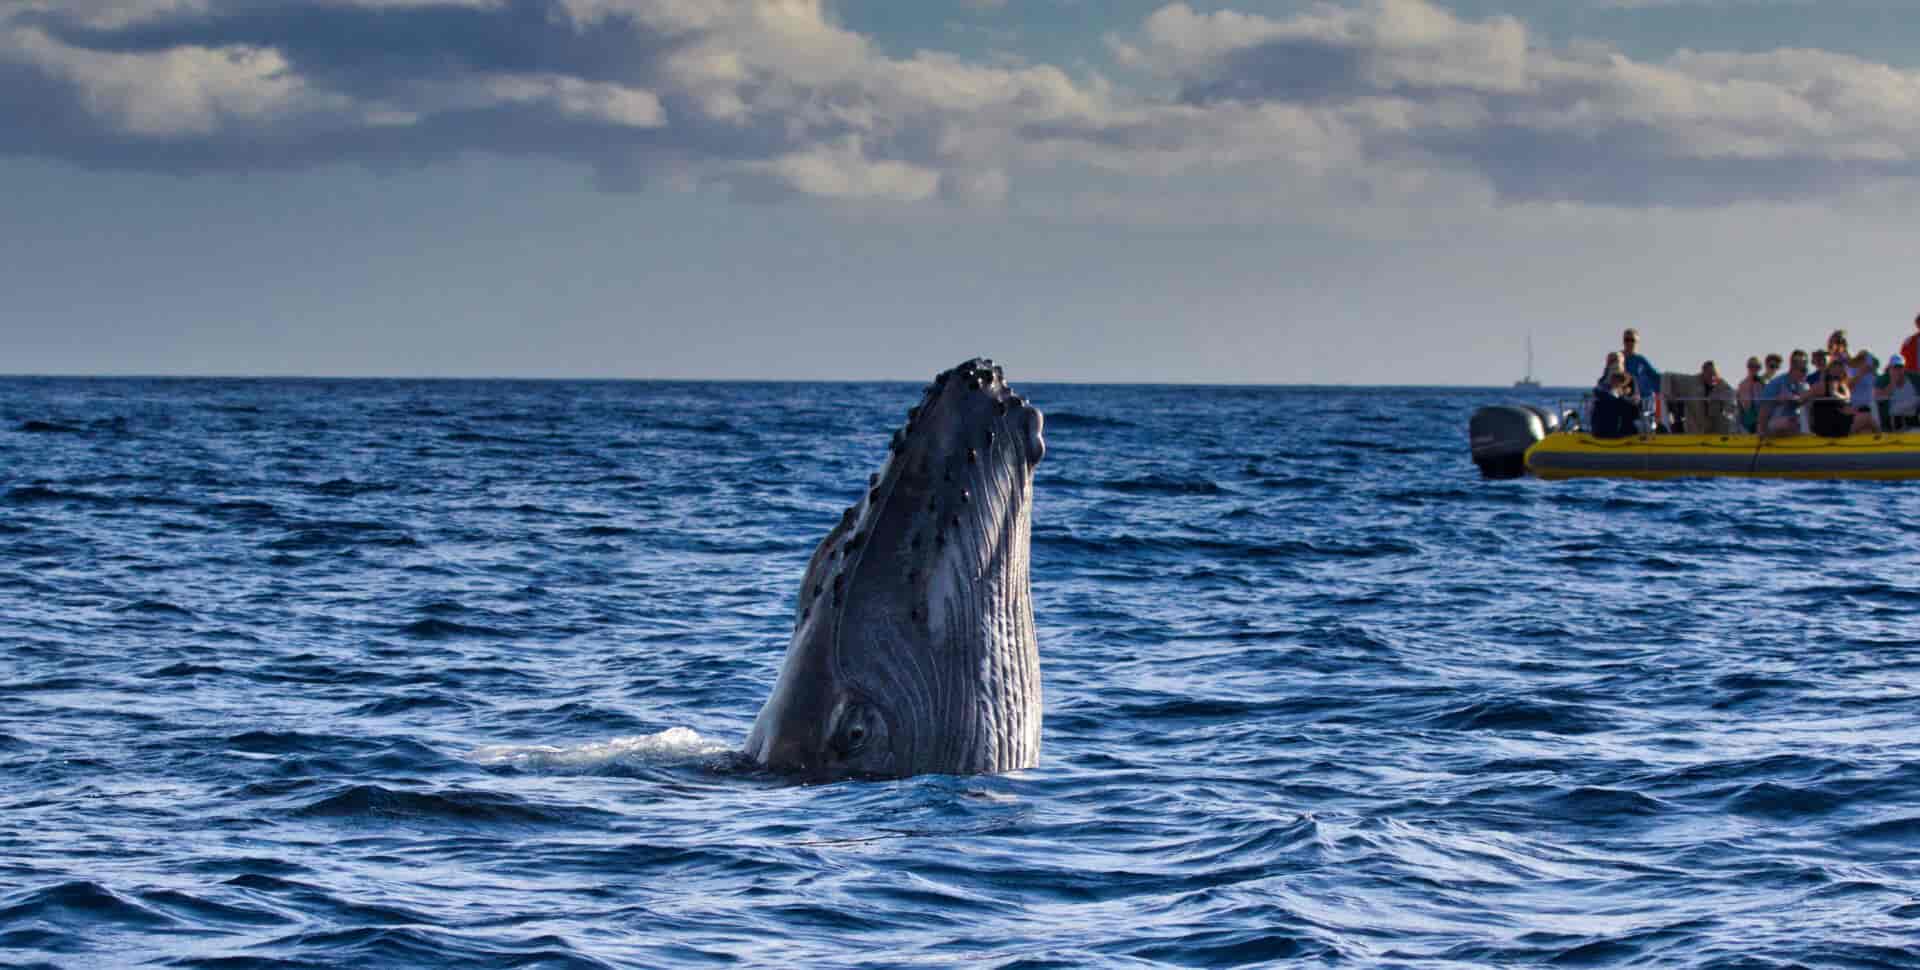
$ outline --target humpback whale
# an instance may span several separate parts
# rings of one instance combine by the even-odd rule
[[[746,756],[770,769],[811,781],[995,772],[1034,767],[1040,748],[1041,684],[1029,581],[1032,472],[1045,453],[1042,414],[1007,385],[1002,367],[975,358],[937,376],[892,439],[889,454],[858,503],[850,507],[814,552],[801,581],[794,628],[780,673],[746,740]]]

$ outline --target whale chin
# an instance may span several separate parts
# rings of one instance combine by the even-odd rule
[[[794,632],[777,680],[749,735],[745,753],[759,764],[809,780],[1006,771],[1036,766],[1039,756],[1041,708],[1039,660],[1032,613],[1029,568],[1033,471],[1045,454],[1042,414],[1006,384],[1003,371],[989,360],[975,358],[937,376],[895,434],[887,456],[862,497],[818,545],[802,579]]]

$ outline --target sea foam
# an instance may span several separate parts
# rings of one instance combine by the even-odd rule
[[[690,728],[676,727],[655,734],[611,738],[607,741],[568,746],[538,745],[494,745],[477,748],[472,755],[473,760],[485,765],[504,765],[523,770],[569,773],[593,773],[611,768],[648,766],[704,760],[731,752],[734,746],[701,735]]]

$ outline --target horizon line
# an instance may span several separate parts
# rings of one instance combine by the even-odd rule
[[[744,384],[903,384],[924,383],[930,378],[854,378],[674,377],[594,377],[493,375],[475,376],[419,375],[149,373],[0,373],[0,381],[20,380],[179,381],[450,382]],[[1022,377],[1017,383],[1077,386],[1283,388],[1432,388],[1466,390],[1522,390],[1505,384],[1408,384],[1341,382],[1288,383],[1284,382],[1180,380],[1102,380]],[[1537,390],[1580,390],[1581,386],[1544,383]]]

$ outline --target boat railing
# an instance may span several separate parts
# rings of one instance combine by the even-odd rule
[[[1639,433],[1711,433],[1752,434],[1756,432],[1746,427],[1742,413],[1744,405],[1724,397],[1664,396],[1660,399],[1670,412],[1675,405],[1702,404],[1708,409],[1701,417],[1711,428],[1717,416],[1727,422],[1728,431],[1674,432],[1671,412],[1667,423],[1656,422],[1650,401],[1641,403],[1641,419],[1636,423]],[[1591,410],[1596,394],[1588,390],[1569,408],[1567,399],[1557,399],[1554,406],[1561,423],[1561,430],[1574,431],[1583,430],[1590,422]],[[1920,432],[1920,415],[1891,414],[1888,400],[1877,399],[1873,414],[1875,425],[1880,433]],[[1808,423],[1809,401],[1797,405],[1803,433],[1811,433]],[[1756,410],[1779,402],[1755,401]]]

